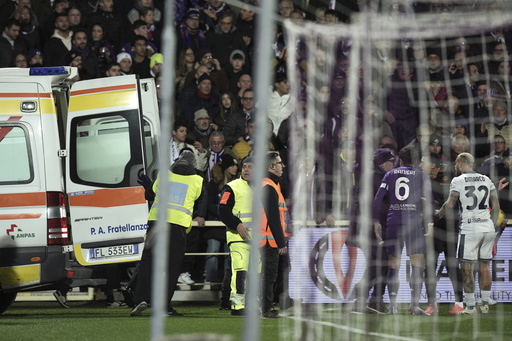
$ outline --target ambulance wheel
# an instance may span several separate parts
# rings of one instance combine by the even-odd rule
[[[7,310],[11,305],[14,301],[17,295],[17,292],[5,293],[0,291],[0,314],[1,314]]]

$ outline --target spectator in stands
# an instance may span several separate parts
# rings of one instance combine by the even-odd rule
[[[69,3],[68,0],[54,0],[52,4],[52,10],[50,14],[44,17],[41,17],[39,21],[42,23],[41,28],[43,36],[43,40],[46,41],[54,33],[55,23],[59,15],[65,15],[67,18],[67,11],[69,7]],[[68,25],[69,27],[69,21],[67,21]],[[43,22],[42,18],[46,21]]]
[[[112,62],[108,64],[106,68],[105,75],[107,77],[121,76],[121,71],[119,63],[115,62]]]
[[[28,62],[31,67],[34,66],[42,66],[43,64],[43,56],[41,51],[36,49],[29,49],[28,54]]]
[[[504,60],[506,55],[508,55],[506,44],[500,41],[495,41],[497,42],[492,43],[490,50],[492,53],[490,56],[491,57],[488,63],[489,69],[489,73],[491,76],[499,74],[498,73],[498,68],[500,63]]]
[[[100,73],[98,65],[98,60],[96,56],[89,47],[87,43],[87,34],[84,29],[77,28],[73,33],[72,40],[72,45],[71,52],[81,55],[82,67],[80,74],[80,79],[83,80],[87,79],[100,78]]]
[[[209,142],[210,136],[216,129],[217,131],[217,126],[211,123],[211,119],[208,112],[206,108],[199,108],[194,114],[194,119],[193,123],[188,130],[187,135],[187,140],[194,141],[194,145],[198,141],[202,146],[203,149],[207,150],[209,147]]]
[[[181,119],[177,119],[174,123],[172,133],[173,137],[170,143],[170,166],[179,158],[180,151],[184,148],[190,148],[193,152],[195,156],[196,162],[196,171],[201,173],[205,171],[207,167],[207,152],[198,141],[191,141],[186,139],[188,130],[186,121]]]
[[[248,3],[243,5],[237,18],[235,26],[239,29],[242,34],[242,37],[245,43],[246,48],[248,52],[247,59],[248,57],[248,64],[252,64],[250,62],[252,54],[252,46],[253,38],[255,30],[255,12],[251,11],[251,10],[248,4],[254,5],[255,5],[253,1],[249,1]]]
[[[161,73],[164,60],[164,56],[160,53],[156,53],[151,56],[150,61],[150,71],[151,75],[153,78],[157,75]]]
[[[213,84],[221,91],[227,91],[229,86],[229,82],[226,74],[222,68],[220,63],[217,58],[214,57],[210,49],[204,47],[195,53],[195,59],[197,63],[196,68],[200,66],[206,66],[208,69],[208,73],[211,79]],[[185,83],[186,87],[193,79],[194,72],[189,72],[186,78]]]
[[[490,83],[491,87],[493,87],[497,89],[498,94],[504,98],[510,98],[511,90],[512,86],[512,82],[510,70],[510,62],[507,60],[499,62],[497,70],[497,75],[492,78]]]
[[[146,55],[149,57],[154,53],[158,51],[157,46],[152,42],[148,40],[148,26],[143,20],[138,20],[133,23],[132,28],[133,28],[131,36],[132,36],[131,41],[125,44],[122,49],[127,52],[131,54],[132,58],[134,58],[136,53],[131,42],[133,41],[134,38],[138,36],[143,36],[146,40]]]
[[[483,122],[481,126],[481,131],[482,135],[487,136],[489,144],[494,140],[492,140],[495,135],[500,135],[504,137],[506,141],[512,141],[512,126],[507,116],[508,116],[507,106],[505,102],[501,101],[496,101],[493,107],[493,115],[491,121],[485,124]]]
[[[114,0],[99,0],[97,10],[89,16],[87,23],[87,27],[92,27],[93,24],[100,23],[105,29],[111,42],[114,46],[116,50],[120,48],[121,44],[126,41],[130,41],[130,37],[125,35],[128,31],[130,33],[128,20],[126,18],[114,13]]]
[[[232,146],[236,143],[243,140],[246,133],[247,122],[253,117],[254,113],[254,108],[255,100],[253,91],[249,89],[244,91],[242,99],[242,106],[241,110],[240,110],[229,117],[227,119],[226,125],[223,132],[226,138],[226,142],[228,146]]]
[[[294,102],[290,94],[289,95],[290,86],[286,73],[278,73],[275,75],[273,91],[272,90],[268,97],[267,110],[267,117],[271,119],[274,125],[274,133],[277,134],[282,121],[289,117],[293,110]]]
[[[3,28],[7,22],[8,19],[13,18],[19,21],[21,20],[19,18],[15,17],[17,12],[23,7],[31,8],[31,0],[18,0],[14,1],[4,1],[0,8],[0,28]]]
[[[135,2],[134,6],[128,13],[127,17],[132,25],[135,21],[140,19],[140,11],[145,8],[149,8],[153,9],[153,14],[155,24],[160,22],[162,18],[162,14],[159,9],[154,7],[153,0],[135,0]]]
[[[247,90],[252,88],[253,86],[252,78],[250,74],[248,73],[244,73],[240,75],[236,84],[236,89],[229,89],[232,93],[236,94],[237,102],[244,104],[242,102],[243,93]]]
[[[55,24],[55,30],[53,34],[44,46],[45,66],[59,66],[64,64],[64,57],[71,49],[72,45],[71,40],[73,33],[69,28],[68,16],[64,13],[60,13],[56,15]]]
[[[18,20],[21,26],[20,30],[20,34],[24,39],[29,48],[35,48],[39,49],[42,47],[41,34],[41,29],[40,31],[38,20],[34,12],[30,7],[26,6],[18,6],[14,14],[14,19]]]
[[[209,182],[212,178],[212,173],[214,165],[221,161],[222,157],[227,154],[231,155],[231,157],[236,159],[236,155],[230,148],[225,146],[225,141],[224,134],[217,130],[212,130],[212,131],[209,137],[208,146],[208,158],[207,179]]]
[[[392,84],[387,99],[387,104],[386,119],[391,128],[399,150],[415,138],[414,133],[419,125],[419,118],[417,110],[413,105],[413,101],[417,98],[417,90],[413,86],[411,99],[407,85],[410,81],[414,85],[416,79],[412,65],[410,62],[399,61],[397,64],[397,70],[392,78]]]
[[[194,8],[190,8],[187,12],[186,18],[183,23],[179,26],[177,35],[178,39],[177,48],[181,50],[187,47],[193,48],[194,52],[198,52],[199,50],[208,46],[207,40],[204,31],[199,28],[199,18],[200,14],[199,10]]]
[[[226,70],[226,74],[229,80],[229,89],[236,89],[236,85],[240,76],[245,73],[251,74],[250,68],[245,64],[245,58],[246,60],[245,53],[241,50],[232,50],[230,57],[230,66]]]
[[[132,60],[132,73],[139,75],[140,78],[151,78],[150,67],[150,60],[147,55],[147,39],[143,36],[137,35],[132,41],[132,48],[135,53]]]
[[[107,64],[108,64],[115,60],[114,50],[113,46],[106,36],[105,28],[99,23],[92,25],[90,37],[91,49],[97,57],[98,61],[98,66],[102,75],[105,72]]]
[[[67,10],[68,20],[70,29],[74,32],[74,28],[81,27],[83,27],[82,16],[80,9],[77,7],[73,6]]]
[[[470,143],[468,138],[464,135],[455,135],[451,140],[451,157],[450,159],[453,165],[455,164],[455,161],[458,155],[465,152],[468,152],[470,147]],[[455,169],[456,168],[452,167],[451,169]]]
[[[125,52],[121,52],[116,56],[116,60],[119,64],[121,69],[121,75],[133,74],[132,73],[132,59],[130,54]]]
[[[318,7],[315,11],[315,17],[314,22],[320,24],[324,24],[325,22],[325,13],[327,9],[328,8],[322,7]]]
[[[233,24],[234,20],[234,16],[232,12],[225,12],[218,18],[218,24],[213,28],[215,29],[207,34],[207,39],[211,47],[212,54],[215,55],[223,69],[228,69],[230,65],[230,59],[231,53],[235,50],[243,50],[245,55],[246,46],[242,34]]]
[[[26,43],[23,38],[19,36],[20,34],[20,24],[17,20],[13,19],[9,19],[6,25],[0,38],[0,67],[7,67],[11,65],[11,61],[14,61],[14,56],[20,53],[26,54],[28,51],[28,47]]]
[[[208,111],[210,118],[214,119],[217,115],[218,109],[218,92],[212,91],[212,80],[205,72],[197,81],[196,91],[188,98],[182,93],[180,96],[179,101],[181,116],[186,119],[189,124],[193,124],[194,118],[194,114],[199,108],[204,108]]]
[[[195,56],[194,52],[191,48],[187,48],[184,50],[180,51],[177,59],[176,74],[175,82],[176,84],[176,93],[178,94],[184,88],[185,84],[185,79],[189,72],[195,72],[194,66]]]
[[[155,44],[159,51],[161,47],[161,34],[159,28],[155,25],[154,14],[155,9],[148,7],[144,7],[139,11],[140,15],[140,20],[146,23],[147,27],[147,37],[149,41]]]
[[[283,19],[285,19],[289,18],[291,14],[294,9],[294,5],[293,5],[292,1],[288,0],[280,0],[278,5],[279,7],[279,13]]]
[[[238,111],[238,106],[237,101],[231,92],[221,92],[219,100],[219,108],[218,113],[213,122],[218,126],[218,130],[222,131],[224,128],[230,115],[231,115]]]
[[[27,56],[23,53],[19,53],[15,55],[11,65],[12,66],[20,68],[24,68],[28,67],[27,58]]]
[[[427,61],[427,65],[429,73],[430,75],[435,74],[442,73],[443,69],[443,68],[440,56],[440,52],[437,51],[433,49],[428,52]]]

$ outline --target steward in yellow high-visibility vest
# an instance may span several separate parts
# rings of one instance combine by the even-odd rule
[[[278,273],[279,255],[287,255],[287,239],[291,236],[286,227],[291,225],[287,208],[279,184],[279,180],[283,174],[284,165],[278,152],[270,151],[267,155],[268,171],[267,176],[262,183],[262,197],[264,202],[262,216],[262,221],[260,227],[260,236],[263,237],[259,242],[261,259],[262,291],[262,296],[260,300],[263,317],[272,318],[278,317],[278,313],[273,309],[274,295],[274,285],[276,282]]]
[[[170,232],[168,271],[168,286],[169,290],[168,299],[169,308],[168,315],[173,316],[181,315],[174,310],[170,304],[180,273],[186,247],[186,230],[190,228],[192,223],[192,215],[195,201],[199,199],[202,194],[203,178],[196,174],[195,167],[196,163],[194,153],[189,148],[181,150],[179,159],[172,165],[168,174],[170,183],[167,207],[167,221]],[[137,283],[134,300],[135,306],[130,315],[135,316],[140,316],[143,310],[147,309],[151,296],[152,238],[148,237],[137,272]],[[149,227],[147,235],[151,237],[153,228],[157,219],[158,193],[156,199],[149,213],[148,222]],[[153,189],[156,194],[158,192],[158,178],[153,185]]]
[[[249,260],[252,214],[252,190],[249,185],[252,180],[252,173],[253,159],[249,157],[242,161],[242,173],[240,178],[230,182],[224,187],[219,204],[219,216],[221,220],[227,227],[226,234],[227,241],[230,251],[232,268],[231,289],[230,301],[231,300],[231,315],[245,315],[245,302],[246,282]]]

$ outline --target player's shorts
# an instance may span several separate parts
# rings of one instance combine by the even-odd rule
[[[494,232],[476,232],[478,233],[459,234],[457,253],[458,259],[461,261],[490,261],[492,258],[492,250],[494,243]]]
[[[386,229],[386,251],[387,253],[396,257],[400,256],[405,242],[407,254],[408,255],[425,253],[426,248],[425,243],[423,228],[420,226],[411,227],[398,225],[388,225]]]

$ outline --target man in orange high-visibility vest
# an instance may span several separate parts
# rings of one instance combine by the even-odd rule
[[[291,224],[288,212],[279,182],[280,179],[283,174],[284,165],[278,152],[271,151],[267,153],[268,172],[262,183],[262,197],[264,202],[260,230],[260,243],[262,290],[261,304],[262,312],[262,317],[271,318],[275,318],[279,316],[276,310],[273,309],[273,289],[277,278],[278,270],[279,256],[287,254],[287,241],[290,236],[287,229],[288,224]]]

